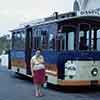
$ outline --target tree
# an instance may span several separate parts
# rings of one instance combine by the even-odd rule
[[[8,35],[6,35],[1,37],[0,38],[0,53],[1,55],[3,51],[7,52],[10,48],[11,40],[12,39],[8,38]]]

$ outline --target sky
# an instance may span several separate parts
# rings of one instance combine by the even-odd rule
[[[72,11],[73,7],[73,4],[74,0],[0,0],[0,36],[5,35],[3,34],[8,34],[10,30],[14,28],[20,24],[26,22],[33,20],[42,18],[50,16],[56,11],[60,13],[64,13],[67,12]]]

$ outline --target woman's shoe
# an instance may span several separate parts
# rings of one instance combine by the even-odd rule
[[[45,94],[39,93],[40,98],[41,96],[45,96],[43,95]]]
[[[37,94],[33,94],[34,96],[39,97],[41,95]]]

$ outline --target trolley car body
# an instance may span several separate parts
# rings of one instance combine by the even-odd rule
[[[18,28],[18,29],[11,30],[12,34],[12,49],[11,49],[9,54],[10,60],[10,66],[13,71],[21,73],[26,75],[31,76],[31,72],[30,61],[31,58],[34,54],[36,49],[38,48],[42,48],[42,55],[44,56],[46,65],[46,75],[48,79],[47,80],[48,82],[56,85],[67,86],[85,86],[96,85],[100,85],[100,34],[100,17],[98,16],[73,16],[71,17],[66,17],[58,18],[51,20],[48,19],[43,22],[41,22],[33,24],[27,24],[27,26]],[[83,44],[79,42],[81,42],[81,38],[83,38]]]

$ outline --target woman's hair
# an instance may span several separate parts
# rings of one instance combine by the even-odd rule
[[[40,48],[37,48],[36,51],[38,50],[41,51],[43,50]]]

